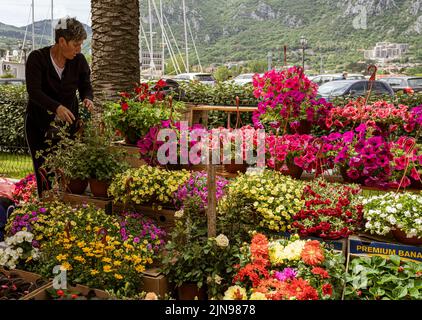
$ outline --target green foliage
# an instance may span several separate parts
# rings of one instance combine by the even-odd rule
[[[9,79],[16,77],[12,74],[8,73],[4,74],[0,77],[0,78]]]
[[[418,300],[422,299],[422,280],[420,276],[422,273],[422,264],[417,262],[409,261],[405,261],[397,256],[390,256],[388,259],[378,256],[372,257],[362,257],[354,259],[350,262],[349,270],[346,276],[345,299],[350,300],[360,299],[367,300]]]
[[[199,196],[195,196],[186,200],[184,204],[184,209],[178,212],[178,216],[176,221],[176,225],[171,234],[171,239],[166,246],[167,251],[163,259],[163,272],[168,276],[169,280],[179,286],[185,283],[196,283],[198,287],[207,286],[208,292],[212,297],[221,298],[224,291],[230,284],[234,271],[233,265],[239,261],[240,255],[240,241],[236,238],[237,234],[235,233],[227,235],[228,242],[222,244],[219,239],[226,236],[219,234],[217,229],[218,238],[208,238],[207,233],[207,216],[205,210],[201,209],[200,205],[202,201]]]
[[[183,101],[196,104],[213,105],[228,105],[232,106],[236,105],[236,96],[238,96],[240,100],[240,105],[245,106],[253,106],[257,105],[257,100],[253,94],[253,85],[238,85],[231,82],[217,82],[216,86],[211,86],[198,82],[191,82],[187,84],[182,84],[180,87],[183,92],[182,99]]]
[[[26,86],[4,85],[0,85],[0,145],[13,146],[26,146],[24,131],[24,118],[27,102]]]
[[[219,66],[216,71],[215,70],[214,76],[217,81],[225,81],[229,79],[232,75],[231,71],[225,66]]]

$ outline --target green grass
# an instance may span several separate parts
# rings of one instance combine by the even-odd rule
[[[31,157],[27,155],[20,155],[5,153],[0,153],[0,176],[5,177],[17,179],[23,178],[30,173],[33,172],[33,167]]]

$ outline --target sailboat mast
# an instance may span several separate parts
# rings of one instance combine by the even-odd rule
[[[55,42],[55,35],[53,23],[54,15],[54,0],[51,0],[51,43],[54,44]]]
[[[160,18],[161,24],[162,38],[161,36],[162,42],[162,76],[164,76],[165,72],[165,42],[164,37],[165,37],[164,33],[163,24],[163,9],[162,0],[159,1],[160,7]]]
[[[35,29],[34,22],[35,18],[34,11],[34,0],[32,0],[32,50],[35,50]]]
[[[186,72],[189,73],[189,64],[188,41],[187,24],[186,15],[186,11],[185,0],[182,1],[183,7],[183,14],[184,22],[185,40],[185,46],[186,64]]]
[[[149,14],[149,21],[150,33],[149,31],[150,37],[150,77],[153,78],[153,70],[155,66],[154,67],[154,62],[153,58],[154,56],[153,39],[152,20],[152,13],[151,4],[151,0],[148,0]]]

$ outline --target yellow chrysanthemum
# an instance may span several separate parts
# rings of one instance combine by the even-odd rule
[[[103,266],[103,271],[107,273],[111,272],[112,271],[112,267],[110,265],[107,265]]]

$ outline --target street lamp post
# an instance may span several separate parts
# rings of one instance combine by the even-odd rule
[[[307,44],[307,40],[303,35],[300,39],[300,43],[302,47],[302,67],[304,71],[305,69],[305,49]]]

